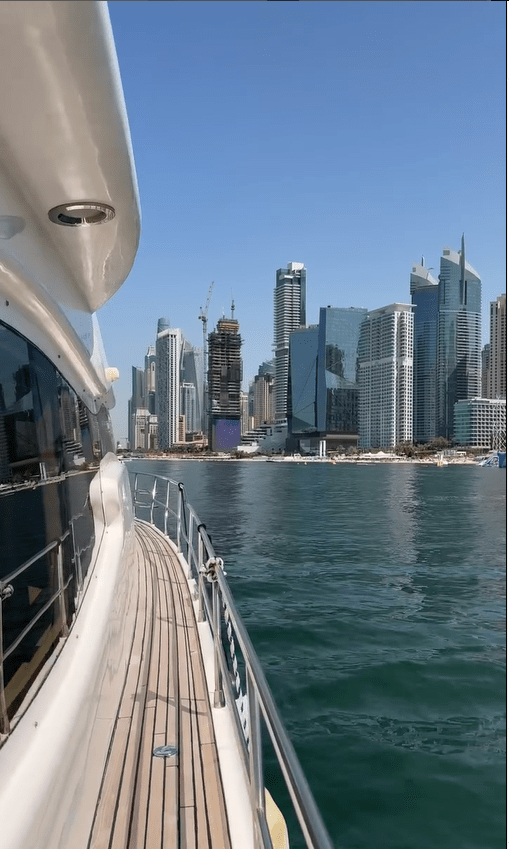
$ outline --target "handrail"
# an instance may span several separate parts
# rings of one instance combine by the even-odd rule
[[[148,520],[175,541],[178,551],[182,552],[189,569],[189,577],[195,580],[198,605],[198,621],[208,621],[214,641],[214,708],[221,709],[226,705],[237,710],[232,710],[239,748],[242,753],[249,783],[257,849],[272,849],[266,814],[262,746],[262,719],[266,728],[281,770],[307,849],[332,849],[332,844],[291,742],[280,718],[278,710],[246,628],[236,608],[223,568],[223,561],[217,556],[205,526],[187,500],[184,485],[165,476],[130,471],[135,516]],[[143,478],[150,478],[153,482],[142,487]],[[161,514],[161,522],[154,522],[154,513]],[[173,538],[168,529],[171,521],[174,526]],[[243,663],[242,676],[238,656],[239,652]]]
[[[83,588],[82,555],[91,548],[92,542],[81,548],[76,543],[74,524],[84,514],[77,514],[70,519],[68,527],[59,537],[48,544],[11,572],[0,579],[0,734],[8,735],[11,731],[5,692],[4,663],[12,654],[46,612],[57,602],[59,607],[59,634],[66,638],[69,633],[69,616],[65,593],[74,578],[76,582],[76,599]],[[45,556],[53,553],[56,558],[56,566],[57,588],[14,639],[8,647],[4,647],[3,602],[15,593],[12,582]],[[64,581],[63,542],[71,536],[73,569]]]

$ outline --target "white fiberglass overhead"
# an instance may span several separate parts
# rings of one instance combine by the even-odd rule
[[[0,210],[4,222],[19,219],[21,238],[31,226],[41,231],[46,244],[51,245],[64,269],[63,279],[53,282],[49,276],[43,284],[56,299],[70,307],[95,311],[110,298],[124,281],[133,263],[139,236],[139,206],[127,120],[106,3],[25,0],[0,3],[0,73],[10,84],[0,87],[1,170],[9,176],[12,191],[10,203]],[[47,215],[55,206],[75,202],[98,202],[114,207],[114,219],[97,226],[67,227],[54,224]],[[11,250],[17,243],[16,239],[9,239]]]
[[[0,86],[0,319],[27,336],[56,364],[89,406],[108,394],[109,383],[93,313],[117,291],[131,270],[138,244],[140,229],[139,201],[125,106],[106,2],[55,0],[25,0],[21,2],[0,2],[0,75],[9,84]],[[68,226],[80,216],[99,223]],[[49,212],[63,206],[71,211],[61,218]],[[99,207],[112,211],[105,215],[94,215]],[[72,212],[85,207],[89,212]]]

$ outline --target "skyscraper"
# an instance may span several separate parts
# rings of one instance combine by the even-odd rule
[[[186,388],[186,406],[182,411],[186,418],[186,433],[195,433],[203,430],[203,349],[198,347],[193,347],[189,342],[184,341],[183,346],[181,378],[182,385],[186,384],[189,388],[190,385],[195,386],[194,400],[190,401],[193,394],[190,389]],[[193,410],[191,418],[189,404],[192,404]]]
[[[239,333],[240,327],[238,321],[233,318],[233,307],[232,318],[224,317],[218,321],[216,331],[211,332],[208,337],[208,382],[209,404],[209,447],[214,451],[230,450],[241,443],[241,430],[240,426],[241,410],[240,400],[242,373],[241,348],[242,340]]]
[[[413,340],[414,318],[411,305],[396,303],[369,312],[361,325],[359,345],[359,446],[366,448],[393,448],[398,443],[412,440],[413,412]]]
[[[181,413],[185,420],[185,425],[184,434],[196,433],[199,429],[200,418],[197,412],[197,390],[195,384],[186,382],[181,382]]]
[[[507,388],[507,339],[506,316],[506,293],[490,303],[490,356],[488,372],[488,397],[492,399],[506,398]]]
[[[274,375],[267,372],[261,374],[259,373],[255,376],[252,387],[253,393],[253,426],[256,428],[263,424],[274,420],[274,396],[273,392],[274,386]]]
[[[309,327],[300,327],[292,331],[289,336],[289,369],[288,392],[288,433],[297,438],[317,436],[316,409],[316,368],[318,348],[318,325],[313,325]]]
[[[431,274],[422,257],[421,264],[413,264],[410,279],[410,291],[412,303],[414,307],[414,319],[413,408],[413,441],[421,443],[428,442],[436,436],[436,380],[437,358],[438,299],[439,289],[438,282]]]
[[[436,435],[452,440],[454,435],[454,404],[458,401],[481,396],[481,280],[475,269],[466,262],[464,237],[462,237],[461,251],[456,252],[448,248],[444,249],[440,262],[438,302],[437,373],[437,424]]]
[[[481,353],[481,362],[482,378],[481,397],[484,398],[489,398],[489,373],[490,351],[490,344],[486,343],[483,347]]]
[[[143,369],[132,366],[132,396],[128,403],[128,440],[131,449],[145,448],[145,421],[147,414],[145,399],[145,377]]]
[[[287,413],[289,337],[290,332],[306,324],[306,278],[307,272],[303,263],[289,262],[286,269],[278,269],[276,273],[276,286],[274,292],[274,343],[276,370],[275,377],[275,418],[285,418]]]
[[[180,394],[180,377],[183,337],[180,329],[169,327],[168,319],[159,319],[156,343],[156,375],[157,379],[156,408],[158,420],[159,436],[159,448],[166,450],[179,440]]]
[[[145,403],[150,415],[155,415],[156,380],[156,351],[155,346],[149,346],[145,358]]]
[[[358,426],[359,360],[359,349],[360,327],[368,312],[366,308],[336,308],[329,306],[320,309],[318,337],[317,372],[317,394],[316,405],[317,429],[329,443],[348,445],[357,443]]]

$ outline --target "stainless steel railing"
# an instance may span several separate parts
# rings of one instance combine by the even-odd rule
[[[227,705],[236,707],[232,711],[237,732],[237,740],[244,762],[251,792],[251,801],[257,844],[260,849],[273,849],[267,822],[262,744],[263,728],[267,731],[289,794],[307,849],[332,849],[332,844],[290,740],[285,730],[259,660],[236,607],[226,579],[222,561],[216,554],[205,526],[187,500],[184,485],[166,477],[142,473],[130,473],[136,516],[155,525],[174,541],[178,551],[182,552],[189,568],[189,577],[195,580],[198,605],[198,621],[208,621],[213,636],[215,673],[214,706],[219,709]]]
[[[91,538],[85,546],[79,546],[76,534],[75,523],[85,514],[78,514],[70,519],[68,527],[61,536],[47,545],[0,580],[0,734],[6,735],[10,734],[11,726],[5,688],[4,664],[33,629],[48,610],[57,605],[54,628],[54,638],[67,638],[72,617],[78,608],[80,595],[83,590],[84,578],[82,562],[83,556],[88,554],[93,546],[95,538]],[[3,606],[5,601],[16,594],[16,579],[23,575],[27,570],[48,555],[52,561],[51,573],[55,578],[56,589],[19,632],[6,648],[5,646],[5,627]],[[66,594],[70,584],[75,581],[75,591],[70,610]],[[64,542],[70,537],[70,552],[64,565]],[[29,685],[33,682],[38,672],[37,668],[29,679]]]

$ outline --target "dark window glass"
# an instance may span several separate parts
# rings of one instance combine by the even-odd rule
[[[50,544],[58,541],[58,547],[47,553],[10,581],[13,593],[1,602],[4,659],[3,672],[8,716],[12,716],[60,637],[64,626],[72,622],[78,593],[91,562],[95,536],[89,493],[91,480],[95,476],[101,457],[115,448],[108,412],[103,407],[96,416],[84,404],[60,373],[41,351],[13,330],[0,323],[0,578],[4,579]],[[60,594],[57,560],[59,548],[61,557],[62,589]],[[20,640],[21,634],[28,628],[27,634]]]

